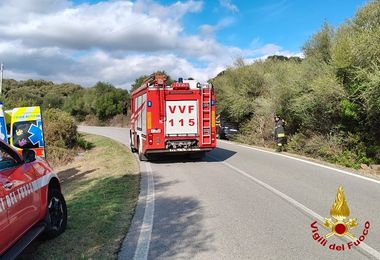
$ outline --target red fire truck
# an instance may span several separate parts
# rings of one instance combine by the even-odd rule
[[[202,84],[192,79],[185,80],[181,79],[169,85],[165,85],[166,77],[163,73],[154,73],[141,84],[143,85],[131,93],[131,128],[130,130],[131,150],[138,152],[140,160],[146,160],[151,154],[174,153],[184,153],[196,158],[201,158],[206,151],[209,151],[216,147],[215,104],[214,90],[212,84]]]

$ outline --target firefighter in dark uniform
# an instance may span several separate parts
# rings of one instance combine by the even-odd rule
[[[217,115],[216,120],[216,132],[217,138],[222,139],[221,136],[222,131],[221,120],[221,115],[219,115],[221,114]]]
[[[275,141],[276,141],[277,147],[277,151],[280,152],[283,150],[283,147],[285,143],[285,128],[284,130],[285,121],[280,118],[279,116],[275,116],[274,119],[274,128],[273,132]]]

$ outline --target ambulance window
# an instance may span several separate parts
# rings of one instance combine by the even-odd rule
[[[19,148],[25,149],[26,148],[38,148],[39,144],[38,143],[34,144],[31,142],[30,138],[29,138],[32,134],[27,131],[30,129],[31,124],[37,125],[36,121],[26,121],[24,122],[17,122],[13,124],[13,137],[13,145]]]

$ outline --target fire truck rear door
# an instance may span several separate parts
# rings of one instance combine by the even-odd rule
[[[185,100],[183,101],[166,101],[166,118],[165,131],[167,136],[177,136],[198,135],[198,100]]]

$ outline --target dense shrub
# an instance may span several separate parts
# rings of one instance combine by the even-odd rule
[[[30,80],[24,81],[8,80],[4,80],[3,89],[3,95],[0,96],[0,100],[5,101],[5,108],[10,109],[15,107],[28,106],[41,106],[42,109],[54,108],[58,108],[67,112],[79,121],[84,121],[87,115],[91,115],[96,116],[100,121],[104,122],[123,112],[123,108],[129,104],[129,94],[127,90],[116,88],[112,85],[107,83],[99,82],[94,87],[84,88],[78,85],[68,83],[58,84],[49,81],[39,80]]]
[[[380,40],[380,0],[373,0],[359,10],[353,18],[337,28],[333,28],[327,23],[306,42],[303,47],[305,58],[301,60],[277,56],[264,61],[260,60],[248,65],[238,60],[234,66],[221,73],[211,81],[215,86],[218,103],[217,109],[222,118],[240,127],[240,135],[236,136],[239,141],[255,144],[269,146],[273,143],[271,134],[273,126],[273,114],[280,115],[286,122],[286,130],[289,137],[288,150],[352,167],[357,167],[361,164],[380,163]]]
[[[79,135],[77,131],[77,127],[73,119],[69,114],[58,109],[48,109],[43,112],[44,131],[44,135],[47,157],[50,163],[54,165],[63,164],[73,159],[76,153],[78,148],[88,149],[92,146],[87,142]]]
[[[46,109],[43,114],[44,127],[46,143],[48,145],[56,146],[64,148],[72,148],[76,145],[78,136],[77,127],[74,122],[72,118],[69,114],[58,109]]]
[[[83,89],[72,95],[67,99],[66,99],[64,104],[63,109],[68,112],[72,115],[79,121],[87,121],[85,117],[94,115],[103,123],[112,118],[118,114],[122,114],[124,106],[128,106],[129,102],[129,94],[127,90],[118,89],[111,85],[106,83],[98,82],[95,86],[91,88]]]
[[[351,134],[345,137],[343,133],[331,135],[315,135],[307,136],[301,133],[298,133],[291,137],[288,143],[287,147],[289,151],[304,155],[318,158],[333,163],[337,163],[344,166],[356,168],[359,168],[362,163],[367,164],[373,163],[373,160],[366,156],[366,146],[361,142],[359,137]]]

